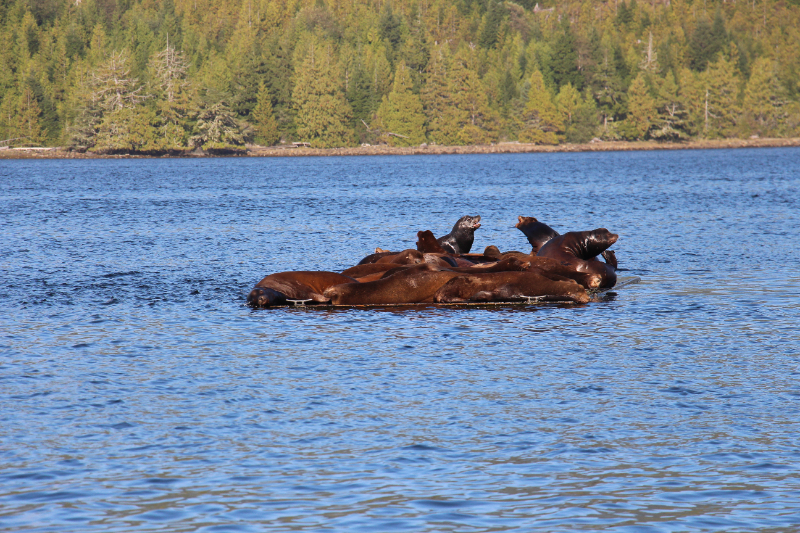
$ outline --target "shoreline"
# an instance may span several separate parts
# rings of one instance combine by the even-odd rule
[[[564,144],[551,146],[512,142],[488,145],[450,146],[433,145],[410,147],[394,147],[387,145],[364,146],[343,148],[297,148],[289,146],[265,147],[254,145],[248,146],[242,154],[226,155],[188,154],[179,156],[126,154],[107,155],[73,152],[58,148],[12,148],[0,149],[0,159],[135,159],[227,157],[297,157],[320,156],[367,156],[390,155],[440,155],[542,153],[577,152],[688,150],[715,149],[782,147],[800,147],[800,138],[784,138],[700,140],[680,142],[634,141],[605,141],[580,144]]]

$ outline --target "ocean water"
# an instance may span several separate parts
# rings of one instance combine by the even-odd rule
[[[417,532],[560,531],[787,531],[800,529],[800,252],[800,149],[786,149],[405,157],[0,161],[0,531],[244,531],[403,531]],[[464,214],[483,216],[473,248],[528,249],[524,235],[513,227],[519,215],[535,216],[561,232],[605,227],[621,236],[615,247],[622,275],[642,278],[587,305],[538,304],[491,308],[249,309],[245,295],[265,274],[289,270],[343,270],[377,248],[413,249],[419,229],[442,235]]]

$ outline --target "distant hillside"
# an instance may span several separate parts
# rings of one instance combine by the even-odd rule
[[[485,0],[400,0],[377,2],[358,0],[20,0],[0,6],[0,145],[58,145],[105,153],[178,153],[200,147],[209,152],[235,149],[247,143],[309,142],[314,147],[353,146],[362,143],[409,146],[427,143],[457,145],[513,140],[543,144],[587,141],[595,137],[610,140],[776,137],[800,135],[800,0],[603,2],[514,3]]]

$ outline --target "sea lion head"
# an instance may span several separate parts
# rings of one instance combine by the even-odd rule
[[[480,215],[475,216],[464,216],[459,219],[456,223],[453,228],[453,233],[466,230],[467,231],[473,232],[481,227],[480,221],[481,219]]]
[[[273,305],[278,305],[286,303],[286,296],[280,292],[266,287],[256,287],[248,294],[247,301],[247,305],[251,307],[269,307]]]
[[[586,233],[584,244],[587,256],[598,256],[599,255],[618,241],[619,235],[611,233],[610,231],[605,228],[599,228]]]

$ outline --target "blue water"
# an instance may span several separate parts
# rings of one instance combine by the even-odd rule
[[[0,531],[459,531],[784,531],[800,529],[800,254],[797,250],[800,207],[800,149],[415,157],[58,161],[0,161]],[[246,293],[265,275],[282,270],[345,269],[376,248],[413,248],[418,229],[442,235],[464,214],[483,216],[474,248],[528,249],[525,237],[513,227],[518,215],[535,216],[561,231],[606,227],[621,236],[615,248],[622,275],[643,279],[587,305],[536,305],[500,308],[285,309],[251,310],[244,305]]]

